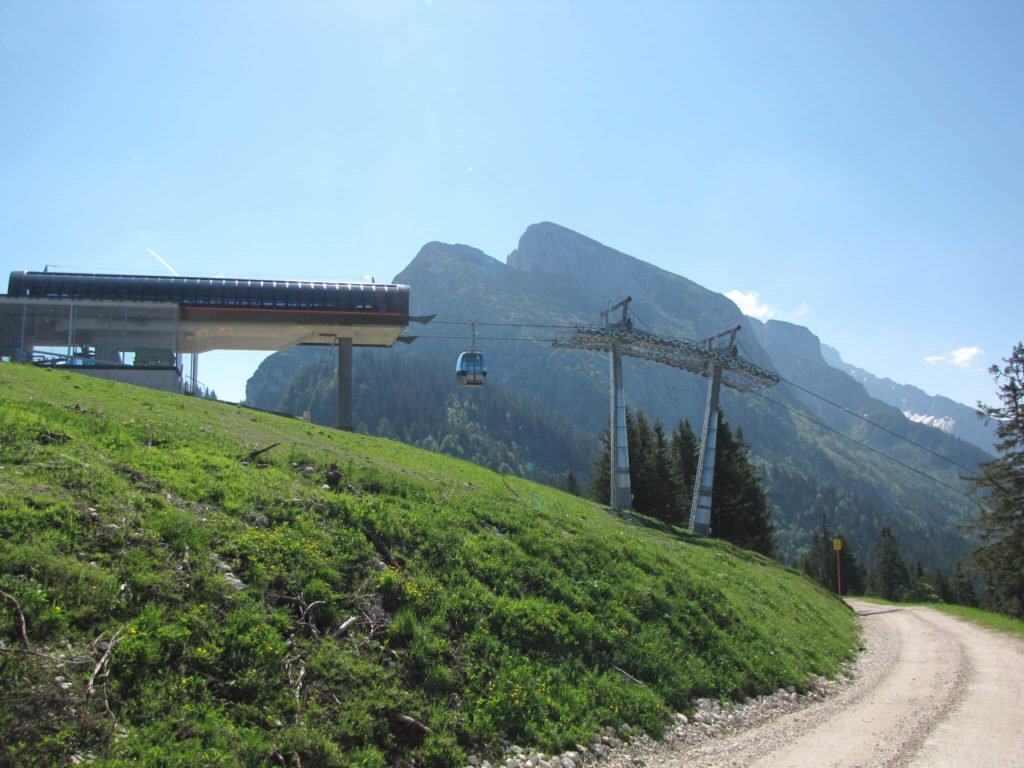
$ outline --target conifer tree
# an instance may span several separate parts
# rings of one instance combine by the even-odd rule
[[[609,430],[605,429],[600,436],[601,448],[594,463],[589,488],[589,497],[596,502],[608,506],[611,498],[610,439]]]
[[[971,579],[959,560],[956,564],[949,582],[950,596],[950,603],[972,607],[978,606],[978,598]]]
[[[940,569],[936,569],[930,579],[930,581],[939,600],[944,603],[952,603],[952,593],[949,581],[944,572]]]
[[[800,561],[800,569],[810,577],[831,591],[838,593],[840,586],[837,580],[835,539],[842,540],[842,547],[838,553],[839,569],[838,577],[841,581],[842,595],[863,594],[865,585],[863,569],[858,561],[852,546],[839,532],[833,532],[828,526],[826,518],[823,514],[821,526],[812,532],[810,545]]]
[[[832,591],[836,590],[834,584],[835,580],[834,553],[832,542],[834,536],[828,526],[826,517],[822,514],[821,525],[812,532],[810,543],[807,550],[801,558],[799,563],[801,571],[818,583]]]
[[[654,515],[657,481],[654,460],[653,433],[649,422],[643,411],[634,412],[627,409],[626,417],[628,440],[630,480],[634,510],[647,515]]]
[[[714,537],[726,540],[740,547],[752,550],[770,557],[774,554],[774,533],[767,496],[756,469],[750,461],[748,447],[743,439],[741,429],[734,434],[720,412],[716,451],[714,488],[711,512],[711,532]]]
[[[674,524],[680,522],[675,503],[676,499],[676,480],[673,476],[670,446],[662,424],[656,420],[653,429],[653,436],[649,461],[653,486],[651,490],[651,515]]]
[[[982,463],[972,482],[976,491],[984,494],[979,515],[974,524],[983,545],[972,554],[971,561],[985,581],[992,607],[1011,616],[1024,619],[1024,344],[1017,343],[1002,369],[993,365],[990,370],[999,386],[999,406],[989,406],[979,403],[979,411],[996,422],[998,457]]]
[[[880,531],[875,545],[873,567],[869,581],[869,592],[888,600],[895,600],[900,598],[909,584],[909,573],[900,553],[899,544],[894,534],[888,526],[883,526]]]
[[[922,562],[918,561],[909,569],[908,583],[899,596],[901,600],[917,602],[939,602],[939,596],[932,581],[927,578]]]
[[[688,421],[679,421],[673,433],[670,447],[674,482],[673,491],[676,497],[675,504],[679,524],[687,525],[692,502],[693,492],[699,458],[699,442]]]

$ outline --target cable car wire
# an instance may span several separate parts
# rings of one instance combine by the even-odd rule
[[[800,411],[773,399],[758,391],[752,391],[753,394],[767,401],[805,419],[826,430],[834,433],[870,451],[895,464],[924,478],[955,492],[972,502],[982,504],[977,499],[971,496],[964,490],[944,481],[887,454],[882,451],[856,439],[835,428]],[[967,481],[971,478],[963,478]]]
[[[832,400],[790,380],[780,376],[780,381],[785,383],[846,413],[874,427],[883,431],[896,438],[930,454],[974,476],[978,468],[970,468],[943,454],[909,438],[850,409]],[[742,351],[742,345],[738,345]]]
[[[575,325],[561,324],[516,323],[506,322],[497,322],[475,321],[477,325],[483,326],[502,327],[544,328],[566,329],[567,330],[572,329]],[[461,325],[466,325],[471,321],[450,321],[434,319],[430,324]]]
[[[868,418],[849,409],[790,380],[780,377],[780,380],[844,412],[901,440],[974,475],[977,470],[968,467],[920,443],[914,441]]]
[[[981,503],[963,490],[930,475],[885,453],[880,450],[802,412],[770,398],[755,389],[752,393],[829,431],[833,432],[858,445],[900,466],[961,495],[975,503]],[[907,443],[968,473],[967,481],[976,475],[977,470],[968,467],[932,449],[845,407],[828,398],[780,376],[780,380],[838,409]],[[545,324],[478,322],[477,324],[497,327],[544,328],[570,329],[574,326]],[[476,337],[485,341],[507,341],[545,343],[550,343],[554,340],[528,337]],[[454,340],[464,340],[462,336],[431,336],[418,336],[421,339]],[[436,320],[432,322],[451,325],[465,325],[467,321],[440,321]],[[641,325],[647,324],[633,313]],[[749,357],[742,345],[738,344],[741,350]]]
[[[505,341],[534,342],[551,344],[553,340],[545,338],[517,337],[494,337],[476,336],[477,341]],[[465,341],[465,336],[445,335],[417,335],[416,340],[450,340]]]

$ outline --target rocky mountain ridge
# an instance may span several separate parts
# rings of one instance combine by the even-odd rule
[[[838,349],[822,344],[822,355],[828,364],[843,371],[862,384],[871,396],[900,409],[908,420],[931,427],[966,441],[991,454],[996,441],[995,426],[992,422],[981,418],[976,409],[941,395],[931,395],[917,387],[896,382],[891,379],[877,376],[860,367],[844,362]]]

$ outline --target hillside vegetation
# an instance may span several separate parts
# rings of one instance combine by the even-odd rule
[[[858,642],[852,613],[836,599],[775,562],[638,517],[627,521],[579,498],[410,446],[200,399],[170,395],[65,373],[0,364],[0,764],[26,766],[92,760],[94,765],[367,765],[460,765],[471,754],[494,756],[509,742],[551,751],[588,741],[601,727],[629,725],[655,735],[696,697],[739,698],[833,674]],[[324,488],[332,462],[343,472],[336,489]]]

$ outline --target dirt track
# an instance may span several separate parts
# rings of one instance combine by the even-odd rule
[[[1024,640],[988,630],[928,608],[887,607],[851,600],[863,623],[867,647],[854,683],[832,698],[741,732],[693,745],[666,745],[633,757],[633,764],[659,768],[728,766],[787,767],[913,766],[923,768],[977,766],[1024,766]]]

